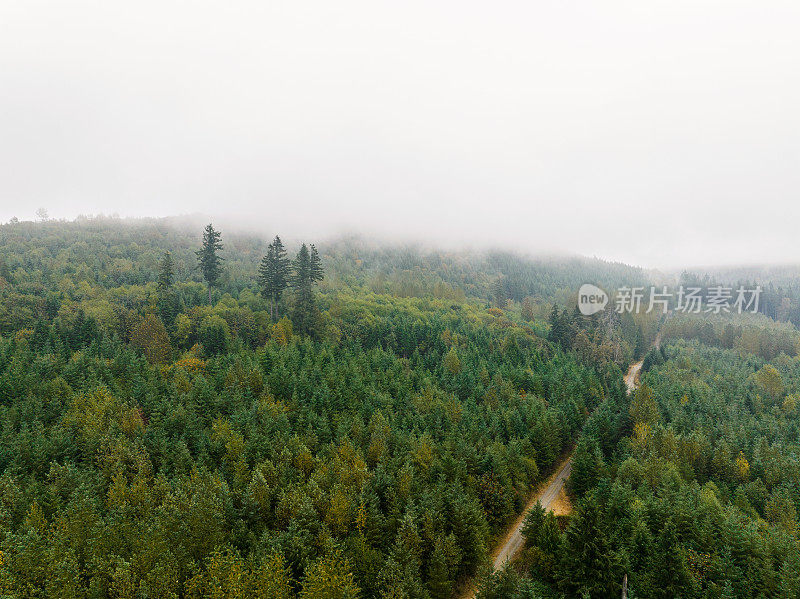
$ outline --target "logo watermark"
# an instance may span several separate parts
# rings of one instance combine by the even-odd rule
[[[582,285],[579,290],[578,297],[578,305],[580,312],[584,315],[589,316],[594,314],[603,310],[609,301],[609,297],[605,291],[594,285],[586,283]]]
[[[660,311],[665,314],[671,309],[683,313],[729,313],[733,311],[740,314],[747,312],[757,313],[762,287],[747,288],[740,286],[736,289],[719,285],[705,288],[681,286],[675,291],[669,291],[667,286],[657,287],[653,286],[649,287],[649,293],[645,294],[645,287],[621,287],[617,289],[614,298],[615,311],[619,313],[634,313]],[[607,293],[595,285],[586,283],[581,286],[578,293],[578,306],[581,313],[588,316],[603,310],[610,299]]]

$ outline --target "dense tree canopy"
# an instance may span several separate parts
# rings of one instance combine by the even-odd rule
[[[475,254],[377,246],[353,239],[320,246],[290,243],[225,230],[225,261],[210,280],[197,265],[201,228],[175,222],[86,219],[0,225],[0,595],[12,597],[449,597],[486,568],[491,547],[564,453],[574,447],[570,517],[532,511],[525,522],[526,549],[517,563],[487,577],[480,597],[616,597],[627,575],[630,597],[797,597],[800,589],[797,512],[800,502],[800,364],[791,301],[784,311],[769,299],[769,315],[636,317],[607,309],[587,318],[567,305],[578,285],[590,279],[608,287],[643,279],[638,269],[588,260],[530,260],[502,253]],[[645,358],[641,388],[626,395],[620,373],[633,358]],[[663,346],[648,351],[659,325]],[[283,279],[269,279],[276,263]]]
[[[578,505],[563,533],[540,512],[530,512],[526,524],[527,547],[520,565],[528,576],[518,579],[512,593],[538,583],[540,597],[563,591],[567,596],[618,597],[624,574],[628,577],[630,597],[653,598],[760,597],[796,597],[800,591],[797,508],[800,503],[800,401],[800,362],[782,355],[769,364],[753,354],[680,341],[670,344],[652,360],[641,387],[618,406],[616,421],[605,403],[589,420],[576,450],[571,485]],[[501,584],[496,580],[488,580],[487,586]]]
[[[448,597],[485,564],[492,543],[600,404],[624,402],[619,361],[611,352],[584,352],[546,340],[549,323],[533,314],[534,297],[524,315],[512,292],[506,310],[488,307],[479,283],[457,293],[447,256],[419,276],[394,278],[402,262],[415,274],[414,258],[373,249],[353,258],[351,246],[299,246],[290,292],[277,297],[262,294],[257,272],[267,245],[257,237],[226,235],[226,261],[211,278],[195,268],[195,250],[205,255],[198,235],[150,222],[129,224],[103,219],[69,223],[18,223],[0,227],[4,268],[0,296],[0,591],[11,597],[93,596],[98,597]],[[495,276],[463,264],[455,268],[479,281]],[[200,276],[218,289],[209,304]],[[293,318],[273,319],[272,300]],[[597,348],[607,342],[599,330],[590,331]],[[206,236],[206,251],[220,240]]]

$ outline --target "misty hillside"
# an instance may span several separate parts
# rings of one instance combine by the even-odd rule
[[[346,241],[288,247],[284,259],[276,240],[181,227],[173,221],[96,219],[73,222],[14,223],[0,227],[0,584],[14,596],[204,596],[329,597],[330,584],[345,584],[346,597],[378,597],[402,588],[411,596],[448,597],[479,574],[499,534],[524,506],[532,489],[549,474],[591,413],[607,413],[625,397],[620,372],[641,348],[650,328],[611,311],[585,320],[563,306],[551,314],[551,303],[586,278],[611,281],[638,270],[586,259],[536,260],[506,254],[426,251]],[[286,269],[279,289],[271,267]]]
[[[641,269],[595,259],[576,257],[531,257],[499,251],[440,250],[413,245],[383,245],[357,237],[316,242],[325,263],[327,274],[322,290],[354,288],[401,297],[465,297],[492,302],[509,300],[520,303],[527,297],[540,302],[566,304],[572,302],[581,284],[591,282],[610,290],[625,284],[647,285],[647,277]],[[0,226],[0,263],[7,280],[15,282],[15,289],[52,288],[57,279],[64,285],[85,280],[107,289],[120,286],[145,286],[156,281],[158,266],[164,251],[171,251],[177,281],[183,283],[203,281],[195,257],[202,227],[195,218],[141,219],[129,220],[98,217],[74,221],[22,222]],[[256,288],[255,275],[270,238],[225,230],[224,270],[217,292],[237,296],[242,290]],[[287,238],[287,246],[295,252],[300,240]]]
[[[19,222],[0,226],[0,593],[4,597],[140,597],[389,598],[450,599],[476,590],[479,598],[615,597],[626,579],[636,597],[760,597],[800,588],[800,554],[797,550],[800,456],[797,432],[800,333],[792,321],[796,300],[780,285],[766,289],[764,310],[741,314],[617,312],[612,305],[588,317],[575,308],[576,287],[589,280],[608,287],[648,284],[647,274],[637,268],[590,259],[385,245],[354,238],[315,242],[222,231],[181,219],[98,220]],[[513,565],[491,564],[506,539],[516,540]],[[713,275],[683,273],[682,284],[710,284]]]

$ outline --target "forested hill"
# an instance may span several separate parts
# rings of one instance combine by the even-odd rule
[[[557,335],[544,318],[551,300],[579,281],[623,276],[625,268],[592,261],[538,263],[510,256],[405,251],[347,243],[283,247],[280,241],[154,221],[93,220],[12,224],[0,226],[0,597],[449,597],[485,563],[494,538],[523,506],[530,492],[577,436],[589,414],[605,401],[610,407],[624,399],[620,368],[631,356],[637,339],[636,324],[608,312],[589,319],[556,311]]]
[[[625,285],[645,285],[648,279],[641,269],[618,263],[579,257],[528,257],[500,251],[448,251],[413,245],[387,245],[351,237],[324,242],[316,241],[325,258],[327,281],[364,287],[378,292],[401,296],[445,295],[451,293],[484,299],[521,301],[529,296],[562,304],[571,303],[581,283],[591,282],[609,290]],[[73,221],[23,222],[0,225],[0,274],[6,281],[47,286],[60,282],[85,280],[106,288],[124,285],[142,285],[156,281],[158,266],[164,251],[172,252],[177,281],[201,281],[194,253],[198,246],[202,227],[197,217],[129,220],[98,217]],[[241,233],[223,229],[226,267],[222,275],[221,289],[234,294],[253,284],[254,274],[272,236]]]

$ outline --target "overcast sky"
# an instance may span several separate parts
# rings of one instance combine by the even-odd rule
[[[311,236],[347,230],[452,243],[493,244],[525,250],[567,250],[649,266],[800,260],[800,2],[719,0],[510,2],[337,0],[148,2],[0,0],[0,220],[31,219],[40,205],[56,218],[98,213],[143,216],[199,212],[262,224],[266,233]]]

